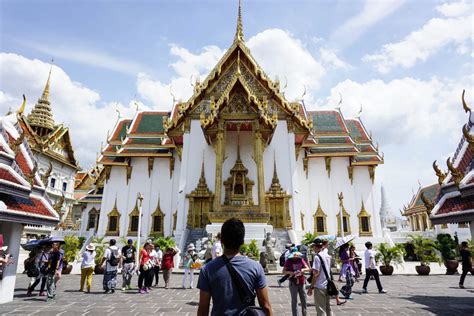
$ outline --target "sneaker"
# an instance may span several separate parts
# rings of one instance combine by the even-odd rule
[[[127,289],[128,288],[124,287],[123,286],[122,291],[126,291]]]
[[[281,286],[282,288],[282,284],[281,280],[277,280],[277,282],[280,288]]]
[[[46,296],[46,292],[42,291],[41,291],[39,295],[40,296]]]
[[[379,291],[380,294],[384,294],[388,292],[387,291],[383,289]]]
[[[27,293],[28,298],[29,297],[32,296],[32,291],[28,290]]]
[[[113,288],[110,292],[110,294],[116,293],[115,292],[115,290]]]
[[[142,294],[146,294],[145,290],[141,289],[139,289],[139,293]]]
[[[190,285],[189,289],[193,289],[192,285],[191,287]]]
[[[465,289],[465,286],[463,284],[459,284],[459,288],[464,289]]]
[[[144,292],[146,293],[150,293],[149,292],[148,288],[144,288]]]
[[[362,291],[362,293],[368,293],[367,289],[363,288]]]
[[[110,294],[111,292],[112,291],[106,290],[104,290],[103,294]]]

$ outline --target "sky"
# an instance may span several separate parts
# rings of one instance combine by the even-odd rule
[[[431,166],[434,159],[446,171],[446,158],[452,156],[462,136],[461,129],[468,119],[461,106],[461,92],[466,89],[466,101],[473,106],[473,9],[471,1],[382,0],[286,1],[242,0],[242,10],[245,40],[253,56],[271,78],[279,78],[283,85],[287,83],[285,95],[289,101],[300,99],[306,89],[304,101],[308,110],[335,108],[342,96],[341,110],[346,118],[354,117],[362,107],[361,119],[384,155],[386,164],[377,167],[375,188],[379,194],[381,183],[385,188],[392,211],[395,215],[409,201],[420,185],[425,186],[437,181]],[[76,157],[83,169],[90,168],[118,117],[132,117],[136,109],[171,110],[174,97],[185,102],[192,94],[191,82],[198,78],[202,81],[230,46],[235,32],[238,0],[210,0],[206,1],[96,0],[75,1],[67,0],[0,0],[0,114],[20,107],[22,93],[27,97],[27,114],[33,108],[44,87],[53,60],[50,97],[55,121],[69,126]]]

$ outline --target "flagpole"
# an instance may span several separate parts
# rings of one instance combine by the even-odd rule
[[[341,233],[341,237],[344,238],[344,234],[343,217],[343,193],[341,192],[342,193],[338,194],[339,203],[340,211],[340,221]]]

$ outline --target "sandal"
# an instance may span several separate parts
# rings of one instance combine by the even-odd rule
[[[347,301],[345,300],[341,302],[338,302],[337,304],[338,306],[341,305],[345,304]]]

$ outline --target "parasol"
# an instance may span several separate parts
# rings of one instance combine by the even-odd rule
[[[335,248],[336,249],[340,247],[345,244],[349,243],[351,241],[357,237],[352,235],[348,235],[343,237],[338,237],[337,240]]]

